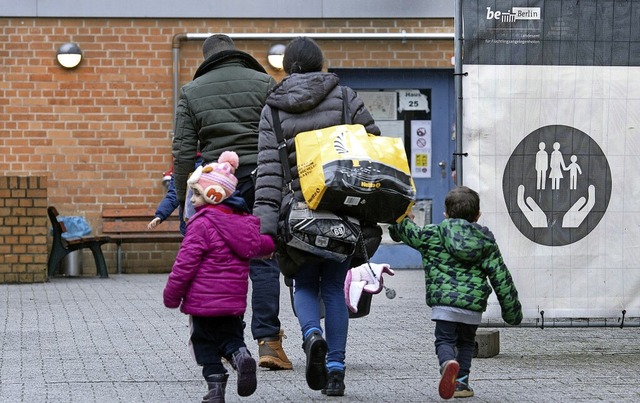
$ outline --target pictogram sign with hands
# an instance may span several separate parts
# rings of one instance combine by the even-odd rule
[[[538,129],[526,136],[514,150],[507,163],[503,179],[503,190],[506,204],[512,221],[524,235],[535,243],[551,246],[560,246],[570,244],[583,238],[595,228],[606,211],[611,195],[611,171],[606,157],[596,142],[585,133],[573,127],[561,125],[550,125]]]

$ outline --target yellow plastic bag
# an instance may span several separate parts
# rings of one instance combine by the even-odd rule
[[[341,213],[368,221],[386,223],[392,223],[401,220],[408,212],[415,201],[415,186],[411,175],[405,150],[401,139],[368,134],[362,125],[339,125],[321,129],[299,133],[295,137],[298,173],[304,198],[311,209],[318,209]]]

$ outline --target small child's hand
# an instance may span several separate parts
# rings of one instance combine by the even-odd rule
[[[256,257],[259,259],[271,259],[275,256],[275,252],[271,252],[273,253],[267,255]]]
[[[161,219],[157,217],[150,221],[147,227],[150,230],[152,230],[160,224]]]
[[[180,300],[177,304],[171,303],[169,303],[169,302],[165,300],[164,303],[165,307],[169,309],[176,309],[180,307]]]

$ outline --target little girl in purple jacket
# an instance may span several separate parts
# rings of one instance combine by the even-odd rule
[[[164,305],[169,308],[180,308],[183,313],[190,315],[190,345],[197,363],[203,367],[202,373],[208,385],[209,391],[203,398],[203,402],[224,402],[225,391],[228,374],[221,358],[226,359],[237,372],[237,391],[239,396],[249,396],[257,389],[256,362],[247,349],[243,335],[243,317],[247,304],[249,261],[253,258],[269,256],[275,249],[274,241],[269,235],[260,235],[260,223],[258,218],[250,214],[242,198],[234,194],[238,179],[233,175],[238,165],[237,153],[226,151],[220,157],[218,162],[197,168],[187,183],[193,191],[191,201],[197,213],[188,221],[186,233],[164,290]]]

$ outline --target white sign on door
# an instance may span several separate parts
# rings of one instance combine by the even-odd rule
[[[432,139],[431,120],[413,120],[411,123],[411,162],[412,176],[415,178],[431,178],[432,172],[431,168],[432,150]]]

